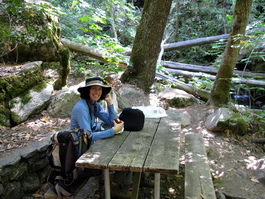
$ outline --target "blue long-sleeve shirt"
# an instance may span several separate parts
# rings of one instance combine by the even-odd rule
[[[113,120],[116,119],[116,113],[113,105],[107,106],[108,112],[105,112],[102,106],[97,102],[96,101],[94,105],[98,108],[91,107],[90,109],[85,99],[81,99],[81,100],[77,102],[72,110],[71,120],[70,125],[70,129],[78,128],[85,129],[86,129],[92,133],[92,142],[102,139],[110,137],[114,135],[114,132],[112,128],[101,131],[97,131],[93,130],[93,128],[96,124],[96,118],[98,118],[104,122],[107,126],[113,127],[114,125]]]

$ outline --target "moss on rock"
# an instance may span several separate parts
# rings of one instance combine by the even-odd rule
[[[249,128],[248,122],[246,118],[240,114],[238,113],[233,113],[232,117],[224,121],[220,121],[218,124],[218,127],[221,129],[226,132],[230,132],[234,134],[240,135],[244,135],[248,132]]]

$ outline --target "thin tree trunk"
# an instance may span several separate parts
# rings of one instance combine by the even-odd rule
[[[179,11],[180,1],[182,0],[178,0],[176,1],[176,5],[175,8],[176,6],[176,11],[177,15],[176,16],[175,31],[175,35],[176,41],[178,36],[179,30],[179,13],[178,15]]]
[[[237,0],[234,11],[234,20],[231,33],[222,59],[220,67],[218,71],[214,85],[211,91],[211,97],[210,102],[215,106],[220,107],[228,103],[230,98],[230,94],[231,81],[233,74],[234,69],[238,56],[240,48],[240,41],[242,41],[246,28],[252,3],[252,0]]]
[[[116,29],[115,20],[115,12],[113,6],[110,10],[110,14],[111,18],[110,20],[111,24],[112,29],[111,27],[113,34],[113,36],[117,42],[118,38]]]

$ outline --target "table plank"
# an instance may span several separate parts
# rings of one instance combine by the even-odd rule
[[[180,142],[181,121],[180,119],[181,115],[181,111],[167,111],[168,117],[162,118],[158,128],[153,142],[144,166],[144,172],[150,172],[168,174],[177,174],[179,169]]]
[[[75,165],[76,167],[80,167],[98,169],[105,169],[107,168],[109,163],[118,149],[119,149],[121,144],[122,144],[129,134],[129,132],[125,130],[122,134],[114,135],[113,137],[96,141],[96,143],[92,145],[92,147],[86,152],[76,161]]]
[[[112,159],[110,163],[108,168],[111,170],[118,170],[123,171],[123,170],[135,172],[142,172],[142,168],[151,145],[153,138],[154,135],[159,124],[160,119],[145,119],[145,121],[144,128],[140,131],[132,131],[128,136],[128,137]]]

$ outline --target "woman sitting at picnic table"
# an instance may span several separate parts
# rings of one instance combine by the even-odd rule
[[[117,117],[114,107],[111,95],[110,96],[111,87],[105,84],[103,80],[99,77],[91,77],[86,80],[84,87],[77,88],[80,94],[81,100],[76,103],[72,111],[70,126],[71,129],[77,128],[86,129],[91,132],[92,136],[92,142],[102,139],[114,136],[114,135],[123,131],[124,125],[122,120],[120,124],[115,121]],[[131,186],[132,180],[132,172],[122,171],[116,171],[113,177],[113,182],[111,185],[111,193],[112,197],[121,198],[130,198],[132,192],[127,189]],[[103,108],[100,103],[101,100],[105,100],[107,103],[107,113]],[[104,130],[101,125],[100,125],[103,121],[104,125]],[[99,118],[102,122],[98,122]]]

